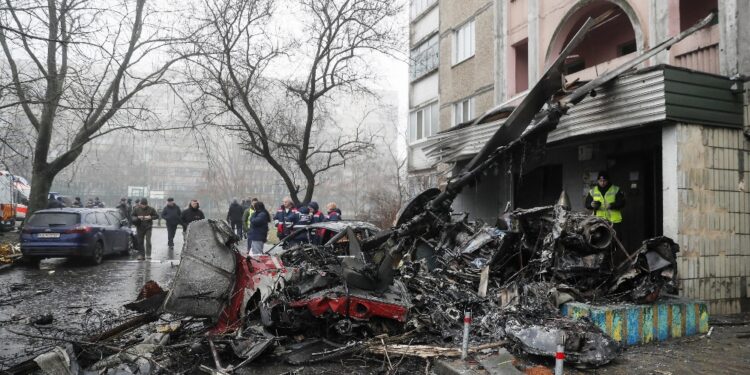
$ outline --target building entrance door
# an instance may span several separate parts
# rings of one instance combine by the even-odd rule
[[[660,235],[662,231],[661,178],[661,159],[659,150],[654,150],[643,152],[611,155],[607,158],[610,165],[609,172],[612,183],[620,187],[626,198],[626,205],[622,211],[623,221],[618,235],[628,252],[635,250],[645,239]]]

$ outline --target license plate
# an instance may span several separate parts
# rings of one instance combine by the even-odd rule
[[[38,236],[38,238],[59,238],[61,234],[57,233],[39,233]]]

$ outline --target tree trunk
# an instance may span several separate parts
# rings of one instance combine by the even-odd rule
[[[27,216],[38,210],[46,208],[48,200],[48,196],[54,177],[43,171],[38,170],[36,166],[34,166],[32,174],[31,188],[29,200],[29,206]]]
[[[303,202],[308,203],[311,201],[314,193],[314,189],[315,185],[314,182],[310,183],[311,182],[308,182],[305,195]]]

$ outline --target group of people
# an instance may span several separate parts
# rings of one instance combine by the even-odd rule
[[[273,216],[257,198],[249,198],[241,203],[235,198],[230,205],[227,214],[227,220],[236,234],[241,237],[247,236],[247,252],[252,255],[259,255],[263,253],[263,247],[268,238],[269,224],[273,222],[279,239],[285,239],[297,227],[325,221],[341,221],[341,211],[333,201],[327,204],[325,213],[320,211],[318,203],[314,201],[296,206],[290,197],[284,197],[282,203]],[[139,253],[138,260],[150,259],[152,250],[151,235],[154,221],[162,219],[166,221],[168,246],[171,251],[174,247],[174,238],[180,225],[185,233],[190,223],[206,218],[197,200],[191,200],[186,209],[181,209],[171,196],[159,214],[156,209],[150,206],[146,198],[136,199],[134,203],[131,198],[121,198],[120,203],[116,206],[122,217],[127,219],[130,224],[136,228],[136,248]],[[83,206],[80,197],[76,197],[70,207],[105,208],[103,202],[97,197],[90,199]],[[47,208],[61,208],[65,206],[61,198],[51,198]]]
[[[104,203],[97,196],[93,199],[89,198],[85,204],[83,204],[80,197],[75,197],[73,202],[70,205],[70,207],[77,208],[105,208]],[[46,208],[63,208],[68,207],[65,203],[62,196],[58,196],[56,197],[50,196],[48,200]]]
[[[137,246],[136,246],[139,253],[138,260],[150,259],[152,246],[151,243],[151,234],[154,220],[164,219],[166,223],[168,236],[168,244],[169,250],[173,250],[174,246],[174,239],[178,226],[182,226],[184,234],[190,223],[206,218],[200,207],[198,200],[193,199],[184,210],[177,206],[173,198],[169,197],[167,202],[160,215],[157,212],[153,207],[149,206],[146,198],[137,199],[134,206],[130,206],[130,199],[122,198],[118,208],[130,221],[136,228]]]
[[[269,224],[273,222],[279,239],[286,239],[296,227],[327,221],[341,221],[341,212],[334,201],[327,204],[325,213],[320,211],[318,203],[314,201],[296,206],[289,196],[283,198],[282,203],[273,216],[265,207],[264,203],[255,198],[249,198],[241,203],[235,198],[230,205],[227,214],[227,220],[236,234],[241,237],[247,236],[247,250],[250,255],[258,255],[263,253],[263,247],[268,238]],[[160,215],[153,207],[149,206],[146,198],[136,199],[134,206],[130,198],[122,198],[117,207],[123,218],[127,218],[131,225],[135,225],[137,236],[136,246],[139,253],[139,261],[151,257],[151,233],[154,220],[165,219],[168,235],[168,246],[171,251],[174,247],[174,239],[178,226],[182,226],[184,233],[192,222],[206,218],[198,201],[193,199],[185,209],[181,209],[170,196]],[[584,203],[585,207],[593,211],[594,215],[606,219],[617,231],[622,220],[621,210],[625,204],[624,194],[618,187],[610,183],[608,173],[602,170],[597,177],[597,185],[590,190]],[[76,197],[70,207],[105,208],[104,203],[97,197],[90,199],[83,205],[80,197]],[[47,208],[61,208],[66,207],[62,197],[50,197]]]
[[[250,255],[259,255],[263,253],[263,246],[267,240],[270,222],[273,222],[279,239],[283,239],[290,235],[295,227],[326,221],[341,221],[341,212],[335,202],[327,203],[326,208],[326,213],[320,212],[318,203],[314,201],[295,206],[291,197],[284,197],[282,203],[273,216],[266,208],[264,203],[255,198],[249,199],[241,203],[235,198],[230,205],[227,214],[227,220],[231,225],[234,232],[241,237],[247,235],[247,250]]]

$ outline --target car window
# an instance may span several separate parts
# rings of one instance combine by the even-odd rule
[[[97,222],[101,225],[107,226],[111,225],[111,224],[104,213],[100,212],[96,212]]]
[[[107,212],[106,214],[109,220],[113,225],[118,224],[121,220],[120,215],[114,212]]]
[[[97,222],[95,213],[90,213],[85,215],[85,222],[86,224],[90,224],[97,225]]]
[[[47,212],[39,212],[41,213],[36,213],[29,218],[27,225],[37,227],[69,226],[77,224],[79,221],[79,213]]]

